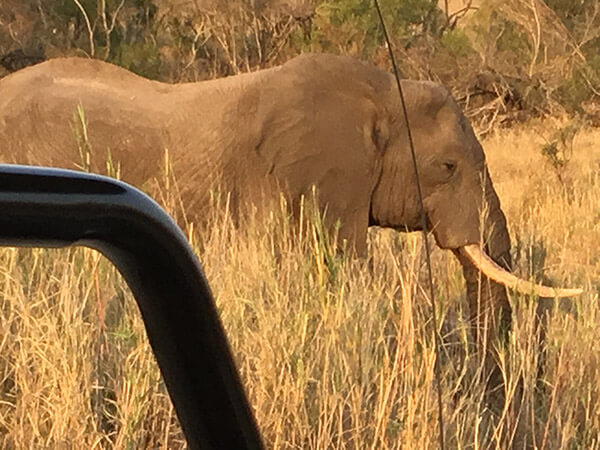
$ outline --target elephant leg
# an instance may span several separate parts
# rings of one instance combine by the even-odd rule
[[[356,210],[349,214],[346,221],[340,224],[338,235],[341,244],[346,240],[347,249],[351,252],[355,252],[356,255],[363,257],[367,255],[367,241],[368,219],[368,215],[366,211]]]

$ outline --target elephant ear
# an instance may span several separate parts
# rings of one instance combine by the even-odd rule
[[[270,172],[291,196],[295,202],[303,195],[310,199],[312,186],[316,187],[320,210],[325,212],[325,223],[330,226],[340,220],[339,237],[346,240],[359,254],[366,251],[366,237],[369,220],[371,197],[381,171],[382,152],[387,144],[389,131],[387,123],[370,96],[358,94],[353,89],[338,89],[296,92],[288,101],[270,102],[271,107],[264,118],[260,142],[256,150],[270,168]]]

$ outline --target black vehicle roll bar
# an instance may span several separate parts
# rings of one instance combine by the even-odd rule
[[[184,235],[167,213],[145,194],[124,183],[107,177],[65,170],[24,166],[0,165],[0,245],[26,247],[59,247],[82,245],[98,250],[116,265],[134,294],[144,321],[149,340],[190,448],[221,449],[261,449],[263,445],[234,363],[214,302],[197,257],[190,248]]]

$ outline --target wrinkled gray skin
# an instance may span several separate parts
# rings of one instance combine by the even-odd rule
[[[81,59],[56,59],[19,71],[0,80],[0,161],[75,168],[82,163],[72,128],[78,103],[83,107],[91,148],[91,171],[105,173],[107,149],[121,167],[121,178],[140,187],[160,176],[166,148],[173,161],[174,172],[183,187],[183,198],[189,213],[200,212],[206,204],[208,192],[217,179],[232,193],[234,206],[238,209],[282,188],[294,203],[315,185],[330,220],[341,219],[341,236],[348,239],[359,253],[365,252],[367,227],[373,225],[401,230],[420,230],[417,194],[398,91],[390,74],[351,58],[328,55],[302,55],[277,68],[212,81],[173,85],[150,81],[100,61]],[[508,269],[510,244],[505,218],[487,171],[483,150],[463,114],[446,89],[436,83],[404,80],[403,84],[418,160],[427,218],[439,247],[455,251],[465,244],[479,243],[482,237],[489,255]],[[511,312],[505,289],[498,284],[479,279],[479,272],[462,259],[473,321],[479,312],[493,310],[488,327],[496,329],[499,314],[508,327]],[[485,203],[487,214],[479,220]]]

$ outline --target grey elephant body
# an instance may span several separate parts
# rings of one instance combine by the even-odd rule
[[[103,174],[108,156],[120,165],[121,179],[140,186],[159,176],[168,150],[187,210],[193,213],[204,208],[210,189],[218,185],[232,193],[233,204],[238,208],[283,190],[293,203],[316,186],[321,204],[331,220],[341,220],[340,234],[360,252],[364,251],[368,226],[375,225],[403,230],[420,229],[417,194],[398,93],[392,75],[352,58],[328,55],[302,55],[283,65],[253,73],[211,81],[173,85],[146,80],[120,68],[99,61],[80,59],[56,59],[19,71],[0,80],[0,161],[75,168],[82,166]],[[403,81],[422,184],[427,217],[439,247],[456,250],[467,244],[482,243],[493,258],[508,268],[510,244],[505,218],[487,171],[484,153],[464,116],[446,89],[431,82]],[[495,328],[500,314],[507,321],[511,313],[504,287],[484,279],[481,284],[478,270],[462,259],[473,320],[490,317],[489,328]],[[91,157],[84,162],[73,131],[81,120],[76,117],[78,104],[84,114]],[[491,316],[482,313],[492,308]]]

